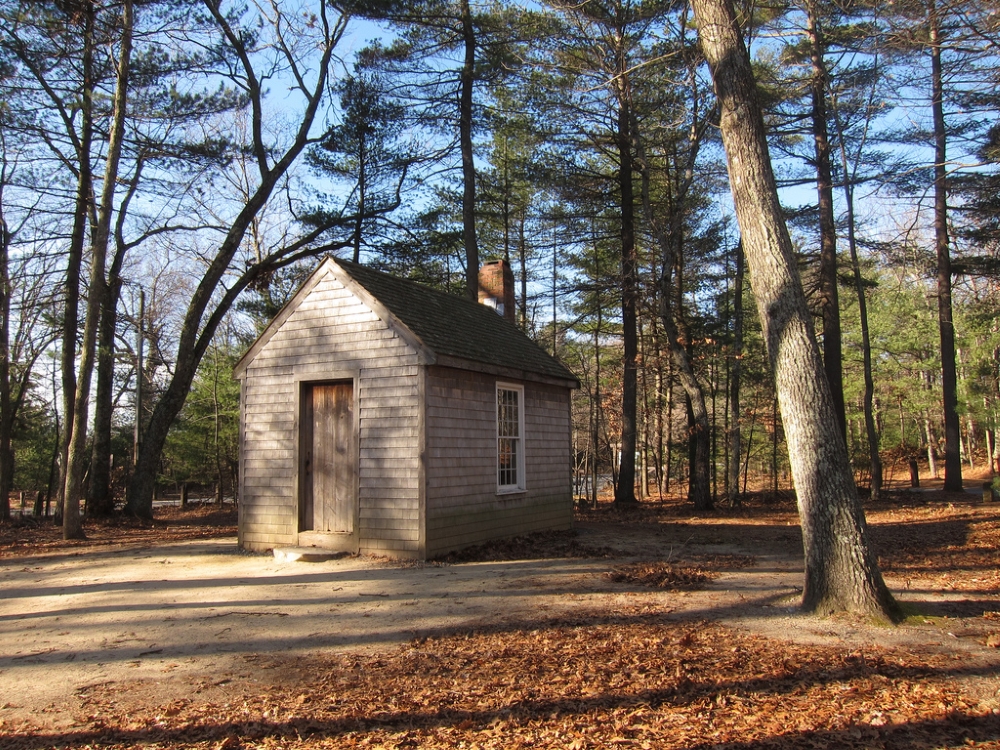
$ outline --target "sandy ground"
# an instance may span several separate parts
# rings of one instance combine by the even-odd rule
[[[580,558],[450,564],[402,564],[367,558],[347,558],[322,562],[277,562],[272,556],[241,554],[232,539],[192,541],[145,548],[117,548],[0,559],[0,725],[28,720],[46,728],[66,728],[80,723],[80,697],[90,687],[110,683],[142,687],[149,700],[166,702],[180,695],[221,693],[237,682],[253,685],[275,656],[326,650],[377,649],[412,639],[486,624],[528,629],[541,618],[570,617],[575,613],[656,611],[680,619],[712,619],[768,635],[815,643],[898,643],[951,651],[982,664],[981,674],[1000,674],[1000,651],[986,646],[983,628],[965,628],[957,619],[891,628],[799,615],[795,609],[802,573],[801,557],[786,551],[795,547],[798,529],[740,527],[736,544],[731,529],[707,527],[612,528],[583,523],[577,525],[578,542],[592,548],[611,547],[633,559],[668,559],[689,554],[753,555],[755,565],[727,570],[703,590],[679,592],[656,591],[612,582],[606,574],[628,558]],[[909,593],[902,598],[943,601],[943,593]],[[1000,682],[987,676],[980,692],[995,694]],[[887,581],[898,591],[903,581]]]

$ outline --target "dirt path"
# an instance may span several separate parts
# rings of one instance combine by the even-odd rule
[[[247,664],[259,655],[332,649],[375,648],[464,627],[606,605],[613,585],[601,583],[600,574],[608,569],[608,562],[582,559],[448,565],[400,566],[358,557],[317,563],[280,563],[268,556],[239,554],[232,539],[181,543],[136,550],[115,550],[0,560],[0,683],[3,687],[0,718],[15,721],[30,717],[54,726],[74,722],[75,694],[90,684],[139,680],[159,684],[162,695],[176,694],[181,685],[203,682],[221,683],[247,671]]]
[[[210,539],[139,548],[117,548],[0,559],[0,727],[26,723],[61,730],[82,724],[80,696],[95,686],[114,683],[142,693],[143,703],[165,705],[178,696],[197,694],[206,699],[230,693],[236,684],[252,687],[274,657],[321,651],[377,650],[416,638],[487,625],[527,631],[539,620],[599,613],[656,613],[677,620],[710,619],[781,639],[849,647],[870,643],[897,644],[950,652],[981,665],[980,674],[1000,674],[1000,652],[986,644],[997,622],[933,617],[894,628],[802,616],[794,609],[802,574],[793,521],[772,521],[759,527],[738,522],[620,526],[585,522],[577,525],[576,542],[583,547],[614,552],[614,556],[445,564],[406,565],[355,557],[318,563],[282,563],[269,556],[239,554],[232,539]],[[721,574],[700,591],[664,591],[611,581],[608,572],[633,560],[692,559],[712,561]],[[904,591],[904,601],[940,604],[947,599],[947,591]],[[994,695],[1000,683],[987,675],[975,692]],[[890,576],[889,584],[900,591],[907,581]],[[738,563],[752,555],[752,565]]]

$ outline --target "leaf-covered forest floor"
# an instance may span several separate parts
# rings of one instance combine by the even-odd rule
[[[122,516],[103,519],[87,518],[83,524],[87,539],[63,541],[61,527],[55,526],[51,518],[15,517],[10,523],[0,523],[0,557],[43,554],[69,550],[83,552],[88,549],[112,546],[139,546],[195,539],[221,538],[235,536],[237,532],[237,510],[230,501],[221,506],[207,503],[193,503],[183,510],[178,504],[155,508],[153,524]]]
[[[795,577],[801,578],[801,541],[792,497],[753,497],[741,506],[697,515],[681,501],[648,503],[624,513],[607,504],[578,514],[574,532],[541,534],[479,547],[432,563],[411,565],[417,575],[524,559],[584,560],[591,571],[571,590],[540,591],[534,611],[511,619],[489,617],[391,645],[245,654],[241,674],[207,672],[160,690],[144,679],[97,681],[76,690],[73,720],[58,724],[5,716],[21,699],[0,689],[0,745],[5,748],[176,747],[205,748],[628,748],[918,748],[1000,747],[1000,504],[982,504],[971,494],[900,491],[865,509],[882,569],[910,615],[901,625],[886,626],[844,618],[809,618],[794,613]],[[110,546],[148,546],[234,532],[235,516],[229,508],[197,507],[163,510],[152,527],[125,521],[87,522],[88,542],[62,543],[53,527],[36,524],[0,524],[0,565],[30,565],[32,557],[69,552],[82,558]],[[394,569],[405,564],[369,559],[371,568]],[[517,585],[545,587],[537,577]]]

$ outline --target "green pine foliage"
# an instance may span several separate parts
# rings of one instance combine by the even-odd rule
[[[233,366],[242,354],[242,348],[234,343],[223,342],[212,345],[199,367],[189,396],[167,439],[159,482],[173,490],[183,483],[202,490],[204,495],[214,495],[221,485],[223,495],[231,498],[234,494],[237,478],[239,423],[239,383],[231,378]]]

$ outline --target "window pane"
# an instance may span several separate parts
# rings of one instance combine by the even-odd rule
[[[518,411],[518,394],[516,391],[498,390],[498,435],[502,437],[518,437],[519,426]]]
[[[498,475],[498,484],[502,486],[517,485],[517,454],[515,441],[507,438],[500,438],[498,442],[498,464],[499,468]]]
[[[497,430],[498,472],[497,479],[499,487],[521,487],[523,482],[519,457],[521,448],[519,390],[497,388]]]

